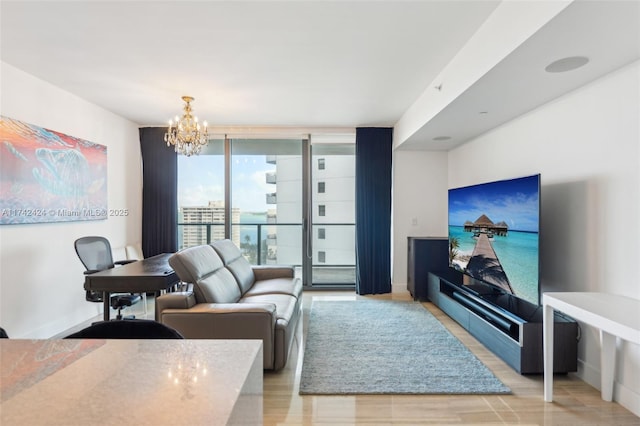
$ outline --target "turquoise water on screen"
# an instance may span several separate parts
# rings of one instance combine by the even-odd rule
[[[493,248],[503,268],[516,295],[534,304],[538,304],[538,286],[539,264],[538,258],[539,248],[539,233],[510,231],[506,237],[495,236],[491,242]],[[462,226],[449,226],[449,238],[454,237],[458,238],[459,244],[459,253],[471,255],[474,249],[476,240],[472,238],[472,232],[464,232]]]

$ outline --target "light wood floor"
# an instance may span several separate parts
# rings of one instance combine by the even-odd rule
[[[280,372],[264,372],[264,425],[385,425],[392,424],[415,425],[427,424],[538,425],[640,425],[640,419],[618,404],[602,401],[599,391],[572,375],[560,376],[554,380],[554,403],[543,402],[543,380],[541,375],[521,376],[490,352],[446,315],[430,302],[423,305],[431,312],[506,384],[513,390],[513,395],[480,395],[458,396],[429,395],[421,396],[393,395],[331,396],[302,396],[298,394],[303,355],[304,338],[300,339],[300,332],[305,337],[309,310],[314,298],[363,299],[351,292],[328,292],[310,291],[304,293],[304,320],[298,332],[297,344],[286,367]],[[378,296],[368,296],[363,298],[411,300],[407,291]]]
[[[554,379],[554,403],[543,402],[543,380],[541,375],[521,376],[478,342],[456,323],[431,303],[422,304],[432,313],[507,385],[512,389],[513,395],[480,395],[458,396],[431,395],[417,396],[395,395],[329,396],[302,396],[298,394],[308,316],[313,299],[361,299],[366,298],[402,300],[412,300],[407,291],[375,296],[357,296],[354,292],[336,291],[306,291],[303,299],[304,315],[287,367],[278,372],[264,371],[264,425],[424,425],[444,425],[453,424],[476,425],[633,425],[640,426],[640,419],[620,405],[603,401],[599,391],[572,375],[559,376]],[[97,317],[55,337],[63,337],[101,319]],[[154,319],[154,300],[152,296],[148,301],[147,318]],[[140,307],[124,313],[134,313],[137,318],[144,318]]]

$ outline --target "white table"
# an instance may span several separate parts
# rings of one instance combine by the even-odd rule
[[[51,339],[41,340],[0,339],[0,356],[2,363],[0,374],[0,422],[1,426],[22,425],[116,425],[120,426],[167,425],[261,425],[263,420],[263,389],[262,342],[258,340],[126,340]]]
[[[601,351],[601,391],[602,399],[606,401],[612,401],[615,366],[616,337],[640,345],[640,300],[622,296],[603,293],[587,292],[545,292],[542,297],[544,311],[543,320],[544,368],[544,400],[550,403],[553,399],[553,322],[554,310],[560,311],[580,321],[600,329]]]

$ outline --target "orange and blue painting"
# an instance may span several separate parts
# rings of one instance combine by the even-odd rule
[[[0,115],[0,224],[18,224],[52,222],[62,222],[107,219],[107,147],[78,138]]]

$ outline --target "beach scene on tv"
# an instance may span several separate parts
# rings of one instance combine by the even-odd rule
[[[449,260],[450,266],[474,278],[493,285],[507,292],[537,305],[539,301],[538,291],[539,279],[539,175],[529,177],[490,183],[449,190]]]

